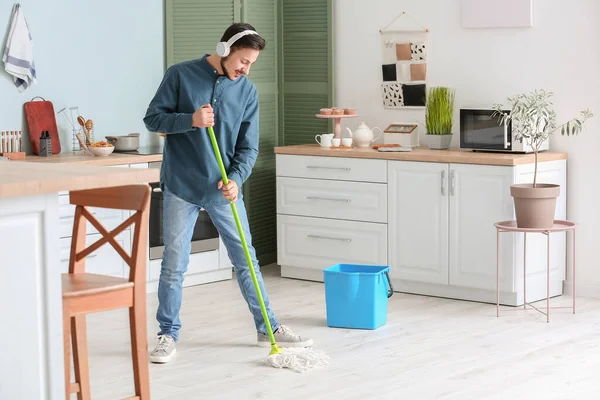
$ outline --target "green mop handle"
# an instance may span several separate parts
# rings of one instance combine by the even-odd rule
[[[231,200],[230,203],[236,224],[240,237],[244,251],[248,266],[250,270],[253,282],[260,305],[262,313],[267,329],[272,346],[276,346],[275,340],[262,295],[257,279],[253,263],[245,238],[237,210],[235,203]],[[210,125],[208,129],[214,152],[218,162],[224,185],[228,185],[228,180],[220,152],[213,129]]]

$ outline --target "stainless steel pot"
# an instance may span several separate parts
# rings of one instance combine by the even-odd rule
[[[133,151],[138,150],[139,146],[139,139],[140,133],[132,133],[126,136],[106,136],[107,141],[115,147],[115,151]]]

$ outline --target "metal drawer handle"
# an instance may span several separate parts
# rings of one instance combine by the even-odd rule
[[[352,201],[349,199],[345,199],[327,198],[323,197],[307,196],[307,200],[321,200],[332,201],[349,203]]]
[[[312,166],[310,165],[305,168],[314,169],[322,169],[337,170],[350,171],[351,169],[352,168],[342,167],[335,167],[317,166]]]
[[[347,238],[340,238],[323,236],[315,235],[307,235],[308,238],[320,239],[333,240],[338,241],[351,242],[351,239]]]

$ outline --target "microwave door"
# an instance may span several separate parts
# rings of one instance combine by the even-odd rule
[[[499,124],[497,117],[492,117],[492,112],[485,110],[480,111],[468,110],[461,110],[461,134],[460,136],[461,148],[475,149],[480,150],[507,151],[511,151],[510,125]]]

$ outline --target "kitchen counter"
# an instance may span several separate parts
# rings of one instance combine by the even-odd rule
[[[12,162],[28,162],[48,164],[65,163],[88,164],[102,166],[106,166],[126,164],[144,163],[162,161],[162,154],[141,155],[125,153],[113,153],[107,156],[95,156],[89,153],[85,154],[80,152],[76,153],[66,152],[44,157],[34,155],[26,156],[25,159],[19,160],[15,160]]]
[[[101,157],[65,153],[46,158],[35,156],[16,161],[0,161],[0,240],[1,268],[5,276],[0,282],[0,301],[4,321],[19,321],[19,332],[2,356],[6,368],[0,366],[0,398],[49,399],[64,399],[61,275],[62,239],[60,233],[61,218],[65,218],[66,207],[61,207],[62,192],[134,184],[141,184],[158,181],[160,170],[156,168],[131,168],[127,165],[160,160],[160,155],[146,156],[119,154]]]
[[[160,169],[114,168],[109,168],[105,166],[89,165],[81,165],[74,168],[70,163],[43,163],[12,161],[8,161],[0,163],[0,198],[27,196],[61,192],[62,191],[78,190],[123,185],[145,182],[155,182],[159,180]],[[101,160],[105,163],[109,160]],[[93,157],[97,159],[101,157]]]
[[[380,152],[371,148],[333,149],[322,148],[317,144],[300,145],[276,147],[274,153],[279,154],[317,156],[380,159],[406,161],[437,162],[448,163],[511,166],[534,163],[534,154],[499,153],[491,152],[475,152],[468,150],[457,149],[439,150],[432,150],[425,147],[414,148],[411,152]],[[567,159],[567,153],[545,151],[538,154],[538,162],[543,162]]]

